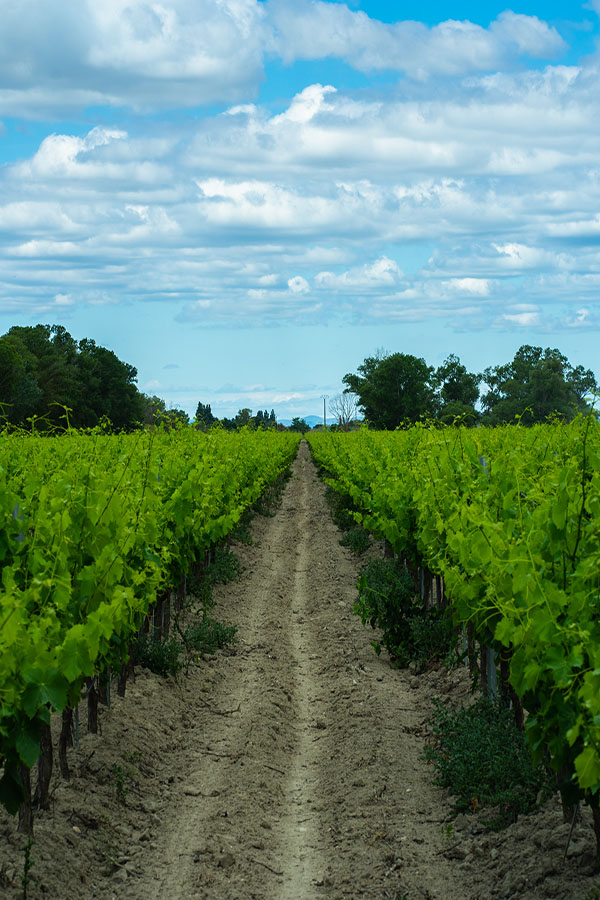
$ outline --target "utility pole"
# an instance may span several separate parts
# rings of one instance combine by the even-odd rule
[[[329,395],[321,395],[321,396],[323,400],[323,418],[324,422],[323,427],[323,431],[325,431],[327,426],[326,419],[326,401],[329,397]]]

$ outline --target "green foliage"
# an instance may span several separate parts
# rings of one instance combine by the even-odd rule
[[[273,517],[280,505],[283,494],[286,484],[290,477],[290,469],[287,468],[282,470],[274,480],[267,485],[260,495],[255,501],[253,507],[253,511],[257,514],[264,517]]]
[[[186,627],[182,633],[182,639],[187,652],[193,652],[209,654],[215,653],[218,649],[222,649],[234,641],[237,630],[236,626],[232,626],[219,622],[206,614],[201,620]]]
[[[216,548],[214,559],[208,567],[206,571],[206,576],[211,584],[224,584],[239,580],[242,572],[242,566],[239,560],[235,554],[227,544],[222,544]]]
[[[328,484],[326,487],[325,496],[333,522],[343,531],[347,532],[356,527],[356,521],[353,515],[354,510],[351,497],[347,494],[341,493]]]
[[[128,794],[135,781],[136,772],[130,766],[124,766],[114,763],[111,768],[111,775],[117,801],[122,805],[126,804]]]
[[[68,425],[75,427],[95,427],[104,419],[110,420],[116,429],[130,429],[143,419],[144,401],[136,386],[137,370],[123,362],[111,351],[86,338],[76,342],[63,326],[38,325],[33,326],[14,326],[0,340],[0,402],[7,420],[13,424],[23,424],[32,417],[38,417],[37,430],[50,430]]]
[[[159,426],[166,431],[180,427],[189,424],[189,417],[185,411],[177,408],[169,408],[168,410],[164,400],[155,395],[150,396],[143,394],[142,396],[144,407],[142,420],[146,425],[155,426]]]
[[[479,414],[474,407],[479,397],[479,384],[481,376],[473,373],[469,373],[466,368],[455,355],[451,354],[435,372],[434,381],[437,393],[436,402],[436,418],[447,424],[454,424],[457,420],[466,425],[476,425],[479,418]]]
[[[346,386],[346,390],[358,397],[358,404],[368,422],[377,429],[394,429],[407,422],[413,422],[434,414],[435,400],[433,378],[433,368],[427,365],[424,359],[402,353],[395,353],[390,355],[367,358],[358,368],[358,374],[346,374],[342,380]]]
[[[381,640],[372,642],[375,651],[379,654],[383,646],[388,652],[394,665],[402,668],[412,662],[416,662],[421,669],[435,662],[450,660],[453,655],[455,642],[449,611],[436,609],[426,610],[417,596],[412,578],[398,559],[372,559],[362,569],[358,585],[359,597],[353,609],[363,623],[379,629],[383,632]]]
[[[303,434],[310,431],[310,427],[304,418],[293,417],[289,430],[293,432],[297,432]]]
[[[253,511],[248,509],[244,511],[238,522],[234,527],[230,535],[231,539],[240,543],[250,546],[254,543],[251,530],[251,524],[253,517]]]
[[[340,540],[341,545],[350,549],[356,554],[360,555],[366,552],[370,545],[369,533],[364,529],[360,527],[353,527],[344,534]]]
[[[197,425],[207,427],[209,427],[217,421],[215,416],[213,415],[210,404],[204,404],[199,402],[196,410],[195,417]]]
[[[536,760],[546,759],[560,776],[559,787],[565,804],[593,800],[600,787],[600,530],[600,423],[593,413],[565,425],[558,420],[528,428],[458,428],[420,427],[388,434],[363,430],[355,435],[310,435],[311,448],[317,463],[332,473],[331,484],[354,500],[357,520],[377,536],[388,540],[396,553],[442,576],[455,623],[470,624],[476,641],[503,654],[508,663],[510,684],[526,711],[526,736]]]
[[[579,412],[587,412],[585,396],[599,389],[592,371],[584,369],[581,365],[573,367],[565,356],[556,349],[536,347],[522,345],[510,363],[486,369],[483,376],[490,389],[483,399],[483,423],[491,425],[514,422],[517,416],[521,424],[529,424],[546,421],[550,416],[557,414],[569,421]]]
[[[189,573],[210,546],[222,541],[280,471],[287,468],[298,448],[297,436],[270,431],[200,434],[195,428],[138,431],[135,435],[107,433],[100,429],[84,434],[73,431],[51,438],[5,430],[0,432],[0,560],[2,564],[2,609],[0,615],[0,801],[12,815],[16,812],[24,794],[19,772],[21,763],[31,767],[38,757],[41,725],[48,722],[51,710],[58,712],[78,702],[85,679],[118,667],[160,591],[179,585],[182,572]],[[150,638],[138,640],[138,660],[162,672],[176,672],[182,663],[180,645],[172,640],[162,645]]]
[[[456,641],[451,616],[451,610],[447,609],[443,610],[434,608],[425,613],[410,617],[410,634],[411,656],[420,668],[425,668],[436,662],[443,662],[450,667],[457,662]]]
[[[411,659],[411,618],[421,610],[416,597],[413,580],[398,559],[374,559],[369,561],[362,570],[358,584],[358,599],[354,607],[355,614],[359,615],[363,624],[368,624],[383,631],[381,641],[373,642],[374,649],[379,654],[382,646],[387,650],[394,664],[401,667],[408,665]]]
[[[141,634],[135,640],[132,647],[132,658],[135,663],[161,676],[175,676],[183,669],[182,646],[176,638],[170,638],[164,641],[160,641],[151,635]]]
[[[503,827],[515,821],[519,814],[530,812],[535,806],[538,793],[543,789],[550,791],[550,781],[545,768],[532,764],[531,753],[524,736],[516,727],[512,711],[500,699],[493,702],[483,696],[471,707],[455,710],[440,701],[436,701],[433,719],[434,744],[425,749],[425,758],[433,764],[436,775],[436,783],[445,788],[455,797],[454,811],[457,813],[485,809],[484,822],[490,829]]]
[[[30,836],[23,847],[23,872],[21,878],[22,891],[20,900],[27,900],[32,879],[31,873],[34,863],[32,856],[33,838]]]

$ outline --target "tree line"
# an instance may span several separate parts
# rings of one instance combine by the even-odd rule
[[[423,359],[409,354],[380,352],[365,359],[355,372],[343,377],[344,392],[330,402],[330,411],[337,428],[347,429],[360,416],[373,428],[392,429],[418,420],[435,419],[441,422],[494,425],[519,420],[525,424],[544,421],[553,414],[567,420],[589,409],[589,397],[599,390],[593,372],[580,365],[574,367],[559,350],[522,345],[510,363],[487,368],[481,373],[470,373],[455,354],[450,355],[437,369]],[[38,324],[34,326],[14,326],[0,338],[0,409],[4,422],[19,427],[35,419],[37,430],[48,430],[68,424],[78,428],[93,428],[106,419],[116,429],[130,429],[160,422],[168,427],[190,421],[185,410],[168,408],[160,397],[146,395],[137,389],[137,369],[119,359],[114,352],[89,339],[75,340],[63,326]],[[277,426],[275,411],[240,409],[234,418],[216,418],[209,405],[199,401],[194,421],[199,429],[218,425],[231,431],[243,426],[268,428]],[[294,418],[291,430],[306,431],[309,427],[303,419]]]
[[[344,375],[345,394],[355,397],[357,405],[369,425],[381,429],[393,429],[406,423],[435,418],[446,425],[454,423],[496,425],[518,421],[526,425],[545,421],[553,415],[568,421],[578,413],[590,410],[589,398],[599,390],[593,371],[580,365],[573,367],[559,350],[522,345],[510,363],[486,368],[483,373],[470,373],[453,353],[437,368],[428,365],[424,359],[405,353],[382,353],[366,358],[356,372]]]

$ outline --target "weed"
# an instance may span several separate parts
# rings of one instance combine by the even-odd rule
[[[532,810],[536,805],[536,800],[539,790],[550,791],[550,777],[542,766],[534,767],[524,734],[516,728],[512,711],[499,699],[494,701],[482,696],[472,707],[455,710],[436,700],[433,719],[434,745],[426,748],[424,758],[433,764],[436,774],[435,783],[448,789],[455,798],[454,813],[473,811],[483,807],[496,807],[496,812],[488,816],[484,823],[488,828],[496,830],[516,821],[518,815]]]
[[[206,576],[212,585],[219,583],[224,584],[233,582],[240,579],[242,571],[242,566],[239,560],[227,545],[222,545],[216,548],[214,560],[206,570]]]
[[[230,626],[219,622],[207,615],[197,622],[188,626],[182,631],[181,636],[185,647],[188,652],[207,653],[214,653],[217,649],[221,649],[233,642],[237,630],[236,626]]]
[[[176,676],[183,667],[183,663],[181,659],[181,645],[174,637],[163,641],[158,640],[154,637],[147,634],[140,634],[132,646],[132,654],[134,662],[162,676]]]
[[[22,891],[21,896],[21,900],[27,900],[29,888],[31,884],[31,877],[30,872],[33,867],[32,852],[33,840],[31,835],[22,849],[24,854],[23,871],[21,878]]]
[[[353,515],[355,509],[350,495],[344,495],[336,491],[328,484],[325,493],[325,498],[329,506],[331,518],[338,527],[344,531],[348,531],[356,526],[356,522]]]
[[[360,555],[366,552],[369,547],[369,535],[367,531],[360,527],[354,527],[347,531],[338,542],[343,546],[352,550],[355,554]]]
[[[291,472],[289,469],[279,475],[277,479],[271,484],[266,487],[263,493],[254,504],[253,509],[255,513],[264,517],[273,517],[278,509],[287,482],[291,476]]]
[[[250,528],[253,517],[252,511],[247,509],[242,515],[239,521],[232,531],[230,536],[233,540],[250,546],[254,544]]]
[[[456,644],[451,617],[449,611],[435,608],[410,618],[410,640],[413,659],[422,670],[435,662],[444,662],[449,668],[457,661]]]
[[[125,805],[129,791],[135,783],[136,773],[134,769],[128,766],[123,767],[115,762],[111,768],[111,772],[115,790],[116,798],[120,804]]]
[[[371,642],[377,654],[381,652],[382,647],[387,650],[395,667],[406,667],[412,660],[417,663],[418,668],[423,669],[435,662],[443,661],[450,665],[456,658],[455,643],[449,611],[436,608],[426,610],[416,592],[412,578],[398,559],[373,559],[362,568],[358,586],[359,595],[353,611],[360,616],[363,623],[382,630],[381,640]]]
[[[359,595],[353,611],[360,616],[363,625],[368,624],[383,631],[381,641],[372,641],[373,647],[378,655],[382,647],[386,649],[397,666],[406,666],[410,661],[410,618],[419,611],[412,580],[399,561],[395,559],[372,559],[362,569],[358,584]]]

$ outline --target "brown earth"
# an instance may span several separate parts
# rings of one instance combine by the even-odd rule
[[[218,616],[240,626],[234,649],[196,663],[177,682],[139,671],[124,700],[115,699],[110,710],[102,709],[102,736],[82,733],[79,749],[71,751],[72,781],[54,780],[52,809],[38,814],[27,897],[31,900],[305,900],[359,898],[470,900],[589,900],[600,895],[599,881],[590,874],[594,842],[588,818],[576,826],[564,861],[569,832],[555,803],[498,834],[486,834],[471,815],[454,821],[448,797],[431,783],[431,769],[422,759],[432,695],[455,702],[469,694],[465,670],[438,670],[418,676],[394,670],[369,646],[371,636],[352,613],[358,562],[339,543],[307,445],[303,442],[276,516],[253,520],[253,545],[234,547],[245,568],[241,581],[218,589]],[[0,813],[0,898],[22,899],[23,841],[11,819]]]

